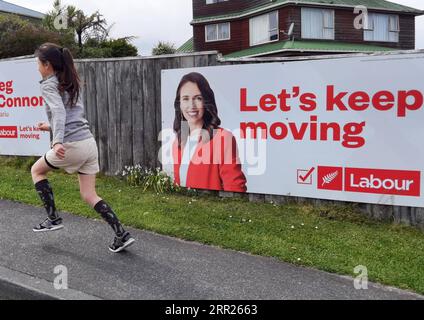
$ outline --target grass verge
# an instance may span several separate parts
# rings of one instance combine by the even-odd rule
[[[130,226],[180,238],[237,250],[259,255],[275,257],[283,261],[345,275],[355,276],[353,269],[360,264],[367,267],[370,280],[424,294],[424,233],[414,228],[372,221],[362,216],[353,205],[316,207],[298,204],[279,206],[273,204],[251,203],[244,199],[230,199],[204,195],[158,194],[151,192],[142,192],[138,187],[131,187],[117,178],[100,176],[97,182],[98,193],[111,204],[124,224]],[[0,173],[0,198],[40,206],[40,201],[34,190],[29,171],[33,159],[16,161],[0,158],[3,169]],[[54,189],[57,206],[60,210],[91,218],[99,218],[97,214],[80,200],[77,177],[59,173],[53,173],[48,177]]]

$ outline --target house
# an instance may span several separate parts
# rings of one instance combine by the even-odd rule
[[[193,0],[193,37],[177,50],[180,52],[187,52],[217,50],[227,58],[277,56],[326,54],[415,49],[415,16],[424,15],[424,11],[383,0],[255,0]],[[359,5],[366,7],[367,16],[363,8],[355,14],[354,9]]]
[[[16,14],[22,17],[23,18],[28,19],[35,22],[36,21],[41,21],[45,15],[41,13],[21,6],[20,6],[4,1],[0,0],[0,14]]]

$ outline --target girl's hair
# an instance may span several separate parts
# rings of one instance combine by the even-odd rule
[[[193,72],[184,76],[181,80],[178,87],[174,104],[175,111],[174,130],[176,132],[178,139],[178,145],[181,149],[182,142],[186,141],[188,137],[187,121],[182,114],[180,106],[181,92],[182,87],[189,82],[196,83],[202,95],[205,112],[203,117],[204,123],[203,127],[208,133],[208,138],[212,140],[215,128],[217,130],[221,122],[218,113],[214,93],[207,80],[202,74]],[[182,129],[182,123],[186,127]]]
[[[69,49],[61,47],[52,43],[45,43],[36,50],[35,55],[43,64],[49,62],[52,66],[58,78],[59,83],[58,90],[62,93],[67,92],[70,98],[69,103],[71,107],[77,103],[79,98],[81,85],[80,84],[80,79],[76,70],[72,54]]]

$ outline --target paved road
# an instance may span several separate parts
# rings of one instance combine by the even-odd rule
[[[7,201],[0,201],[0,292],[6,292],[13,288],[12,293],[19,295],[20,285],[44,294],[39,298],[54,296],[65,299],[178,299],[198,300],[203,299],[394,299],[423,299],[424,297],[396,289],[370,284],[368,290],[354,290],[353,279],[283,263],[275,259],[256,256],[180,240],[143,231],[130,229],[138,242],[127,252],[117,256],[106,250],[112,236],[109,226],[100,220],[91,220],[64,213],[65,229],[54,233],[44,234],[35,234],[31,231],[32,226],[42,221],[44,214],[43,209]],[[69,290],[55,290],[53,284],[56,277],[54,270],[57,265],[67,266]],[[24,290],[21,296],[28,298],[28,292]]]

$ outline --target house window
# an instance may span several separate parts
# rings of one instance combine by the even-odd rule
[[[399,42],[399,34],[400,30],[399,21],[399,15],[392,15],[376,13],[369,13],[368,18],[368,26],[365,26],[364,35],[364,41],[390,42]]]
[[[223,2],[229,1],[227,0],[206,0],[206,4],[213,4]]]
[[[229,23],[224,23],[208,25],[205,26],[206,38],[206,42],[220,41],[225,40],[230,40],[231,36],[230,35],[230,23],[228,22]]]
[[[334,36],[335,32],[334,28],[335,20],[335,15],[334,10],[327,9],[307,8],[301,8],[301,26],[302,38],[309,39],[321,39],[334,40]]]
[[[268,14],[263,15],[250,19],[250,45],[252,46],[274,41],[279,41],[279,30],[278,11],[275,11]]]

